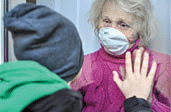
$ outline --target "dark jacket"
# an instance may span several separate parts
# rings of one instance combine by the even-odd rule
[[[136,98],[135,96],[130,98],[129,98],[124,101],[124,106],[125,112],[152,112],[152,109],[150,108],[150,104],[145,100],[141,98]]]
[[[70,88],[66,82],[54,73],[53,73],[38,63],[31,61],[16,61],[14,62],[10,62],[0,65],[0,80],[1,78],[0,85],[0,112],[20,112],[31,103],[43,97],[53,94],[57,91],[64,89],[68,89],[69,90]],[[79,100],[81,101],[81,97]]]

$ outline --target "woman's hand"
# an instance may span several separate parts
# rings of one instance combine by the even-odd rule
[[[141,64],[141,58],[142,54],[141,50],[136,50],[134,64],[134,68],[132,64],[131,56],[130,52],[127,52],[126,55],[126,75],[124,81],[120,80],[118,73],[115,71],[113,72],[114,76],[114,80],[118,86],[125,96],[127,98],[134,96],[136,96],[138,98],[144,98],[146,101],[148,97],[152,88],[153,82],[153,78],[154,78],[157,66],[156,62],[153,62],[152,65],[151,69],[148,73],[149,56],[149,55],[146,51],[144,54],[143,60]]]

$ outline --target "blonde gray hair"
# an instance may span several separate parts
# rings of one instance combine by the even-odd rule
[[[98,32],[98,29],[100,18],[102,14],[103,8],[106,2],[109,1],[113,3],[115,3],[122,9],[128,13],[134,16],[134,29],[136,29],[138,33],[138,34],[144,41],[144,43],[147,43],[151,35],[152,30],[154,30],[155,29],[157,25],[154,19],[153,12],[153,8],[150,0],[95,0],[94,3],[93,3],[90,11],[89,20],[92,24],[94,28],[95,34],[99,33]]]

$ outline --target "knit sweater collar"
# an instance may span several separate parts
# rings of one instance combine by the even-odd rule
[[[133,51],[138,48],[139,43],[140,45],[141,40],[139,37],[138,41],[137,39],[133,47],[127,50],[124,54],[120,55],[111,55],[107,53],[102,45],[101,44],[101,49],[99,51],[99,56],[104,60],[114,63],[125,63],[125,58],[126,52],[129,52],[127,51],[131,52],[132,55],[133,53]]]

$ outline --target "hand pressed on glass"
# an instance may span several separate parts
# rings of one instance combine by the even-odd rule
[[[149,54],[146,52],[145,52],[143,57],[143,61],[141,62],[141,59],[142,54],[141,50],[137,50],[136,53],[135,58],[134,65],[132,65],[132,61],[130,52],[127,52],[126,55],[126,75],[124,81],[120,80],[118,73],[115,71],[113,71],[114,76],[114,80],[118,86],[125,96],[127,98],[134,96],[136,96],[138,98],[143,98],[147,100],[148,97],[152,88],[153,82],[153,78],[154,78],[157,66],[156,62],[154,61],[153,60],[152,66],[149,72],[148,72]],[[141,63],[142,63],[142,67],[141,64]],[[123,73],[122,71],[121,73]]]

